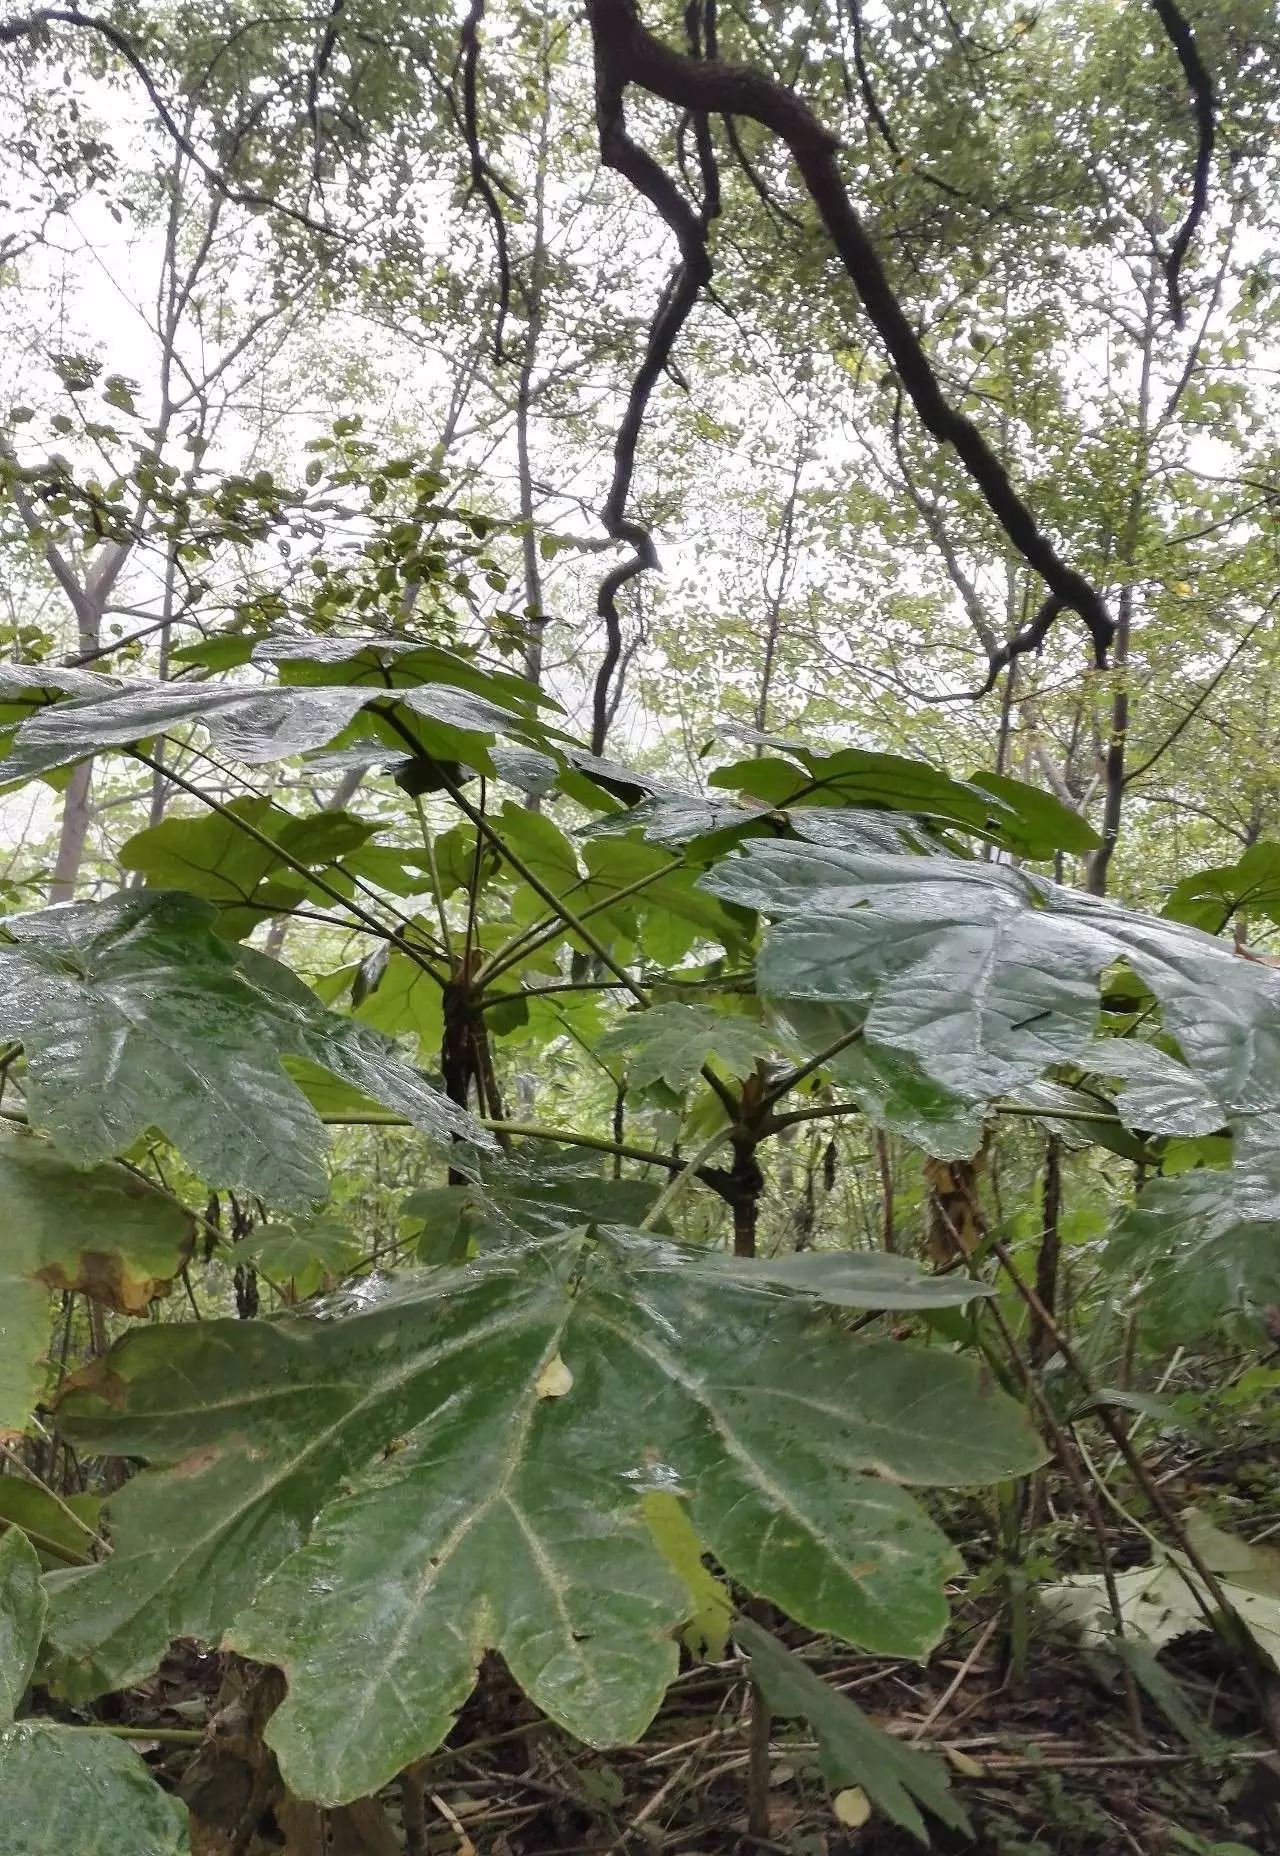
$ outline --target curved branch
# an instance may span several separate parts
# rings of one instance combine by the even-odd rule
[[[693,110],[705,191],[702,211],[696,212],[661,166],[627,133],[623,103],[627,69],[616,61],[606,40],[595,38],[596,117],[602,161],[629,181],[656,209],[677,238],[681,257],[665,288],[649,330],[645,353],[634,377],[614,445],[614,469],[600,519],[612,539],[629,544],[632,555],[604,576],[597,593],[597,612],[605,627],[606,648],[593,687],[591,751],[600,755],[617,702],[610,689],[622,655],[621,622],[616,600],[621,589],[640,573],[657,566],[657,555],[649,530],[626,514],[634,470],[636,449],[653,389],[669,364],[674,345],[713,269],[707,247],[707,226],[720,209],[720,190],[704,111]]]
[[[891,357],[920,419],[938,441],[952,446],[1019,555],[1043,578],[1053,597],[1046,627],[1063,607],[1079,613],[1092,637],[1095,662],[1102,667],[1116,627],[1100,594],[1083,575],[1063,561],[1014,486],[1005,467],[972,422],[948,403],[926,352],[889,283],[877,253],[849,197],[836,160],[838,141],[794,91],[752,68],[692,58],[671,50],[643,26],[633,0],[586,0],[598,71],[610,81],[609,109],[600,111],[602,153],[620,115],[623,89],[629,82],[683,109],[749,116],[784,140],[847,273]],[[680,235],[680,224],[659,203],[676,189],[649,156],[627,143],[643,166],[645,184],[631,174]],[[616,157],[610,164],[629,172]]]
[[[1175,328],[1182,330],[1186,320],[1180,280],[1181,265],[1208,206],[1210,172],[1216,137],[1215,102],[1212,81],[1199,52],[1192,29],[1172,0],[1152,0],[1153,8],[1177,56],[1192,96],[1198,139],[1190,206],[1164,263],[1170,306]]]
[[[494,187],[491,169],[482,152],[479,133],[478,92],[479,26],[485,10],[485,0],[471,0],[470,9],[460,28],[463,93],[462,129],[469,155],[472,186],[484,201],[492,225],[498,266],[498,304],[493,336],[495,358],[500,365],[506,361],[503,337],[511,299],[511,269],[505,217]]]

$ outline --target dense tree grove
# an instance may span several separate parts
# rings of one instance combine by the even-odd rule
[[[106,3],[0,14],[0,780],[0,1856],[792,1851],[1250,1855],[1280,1839],[1280,445],[1280,18],[1265,0],[830,0],[810,6],[474,0],[457,9],[327,0],[317,11]]]

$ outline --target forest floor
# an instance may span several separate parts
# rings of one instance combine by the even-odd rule
[[[177,1646],[157,1678],[121,1701],[120,1724],[144,1719],[174,1740],[138,1745],[161,1778],[181,1791],[194,1809],[194,1856],[394,1856],[532,1856],[536,1853],[701,1856],[767,1851],[792,1856],[904,1856],[923,1847],[877,1812],[858,1828],[840,1825],[816,1762],[814,1741],[798,1723],[757,1718],[740,1658],[685,1669],[643,1744],[619,1751],[592,1754],[537,1715],[496,1662],[490,1661],[447,1746],[370,1806],[327,1813],[274,1808],[238,1737],[224,1659]],[[974,1607],[926,1667],[857,1655],[787,1631],[788,1640],[828,1683],[852,1696],[878,1725],[948,1761],[954,1795],[972,1820],[972,1838],[931,1823],[935,1850],[996,1856],[1266,1856],[1279,1849],[1280,1759],[1257,1732],[1257,1707],[1208,1638],[1186,1639],[1163,1658],[1193,1719],[1193,1746],[1145,1703],[1139,1738],[1119,1680],[1073,1648],[1036,1641],[1024,1681],[1010,1682],[1000,1643],[1001,1619]],[[213,1721],[213,1734],[195,1754],[177,1737],[197,1719]]]

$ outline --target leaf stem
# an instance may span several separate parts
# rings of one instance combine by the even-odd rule
[[[385,926],[356,902],[286,851],[273,839],[170,767],[164,767],[137,747],[130,750],[134,757],[175,785],[273,854],[354,917],[371,933],[390,942],[443,987],[444,981],[422,952],[411,944],[399,930]]]
[[[491,955],[477,975],[477,984],[497,978],[518,960],[526,958],[557,937],[562,930],[563,920],[558,914],[554,922],[532,923]],[[650,886],[678,866],[674,864],[650,873],[622,887],[607,897],[590,904],[579,912],[578,920],[582,922],[615,906],[622,901]]]
[[[611,955],[606,948],[583,924],[581,918],[538,877],[525,862],[503,839],[485,815],[472,805],[455,782],[441,768],[441,778],[455,804],[490,842],[498,853],[537,894],[571,931],[575,933],[642,1005],[649,1004],[647,992]]]
[[[815,1056],[793,1070],[766,1091],[761,1102],[761,1109],[766,1111],[807,1077],[825,1065],[832,1057],[864,1038],[864,1028],[860,1026],[843,1034]]]
[[[640,1223],[640,1229],[649,1231],[666,1212],[671,1204],[681,1195],[709,1158],[731,1135],[732,1130],[723,1127],[707,1140],[673,1178]]]

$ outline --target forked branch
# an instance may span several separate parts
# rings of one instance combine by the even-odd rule
[[[597,111],[602,157],[651,200],[675,233],[683,254],[678,299],[686,316],[700,283],[710,280],[710,264],[696,215],[657,162],[626,136],[622,114],[624,92],[630,84],[689,112],[750,117],[784,141],[848,276],[872,321],[923,424],[939,442],[952,446],[1017,552],[1045,582],[1050,594],[1034,623],[1000,652],[1004,662],[1039,643],[1061,609],[1075,610],[1089,630],[1096,664],[1104,667],[1115,626],[1098,589],[1062,559],[1013,484],[1006,469],[971,420],[948,402],[926,351],[897,299],[839,172],[837,140],[793,89],[749,67],[681,54],[660,41],[642,23],[634,0],[587,0],[597,79]],[[615,458],[631,459],[648,395],[633,394]],[[629,463],[624,473],[615,472],[614,490],[629,483]],[[612,495],[605,521],[620,514]],[[655,379],[661,360],[649,371]]]

